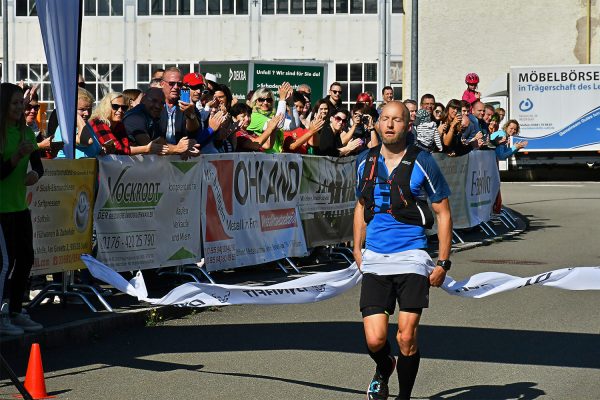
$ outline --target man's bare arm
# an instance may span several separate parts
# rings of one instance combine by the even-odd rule
[[[440,201],[441,202],[432,203],[432,208],[436,215],[437,220],[439,248],[438,253],[438,259],[442,260],[446,260],[449,258],[451,249],[452,223],[450,208],[448,199],[447,198]],[[431,286],[440,287],[445,278],[446,272],[441,266],[436,266],[429,278]]]
[[[366,237],[366,228],[367,224],[364,220],[364,200],[359,199],[356,204],[354,212],[353,225],[353,240],[354,244],[353,249],[353,254],[357,265],[360,269],[362,262],[362,250],[364,241]]]

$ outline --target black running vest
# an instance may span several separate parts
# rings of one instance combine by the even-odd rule
[[[410,145],[400,163],[392,173],[391,179],[387,181],[377,181],[378,173],[378,159],[380,154],[381,146],[374,147],[368,153],[360,183],[361,193],[360,197],[364,200],[364,219],[367,224],[373,219],[375,213],[389,213],[398,221],[407,224],[425,227],[429,229],[433,226],[433,215],[426,201],[414,197],[410,189],[410,178],[418,155],[422,150],[416,146]],[[374,193],[375,185],[386,183],[390,185],[390,207],[377,212],[374,211],[375,204],[374,199]]]

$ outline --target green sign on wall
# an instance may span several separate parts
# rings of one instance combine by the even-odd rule
[[[220,62],[208,62],[200,63],[200,70],[201,74],[211,73],[217,76],[218,83],[225,84],[231,89],[233,96],[240,100],[244,100],[247,93],[250,89],[268,88],[276,93],[279,86],[284,82],[289,82],[295,90],[301,84],[306,84],[310,86],[314,94],[313,98],[321,98],[324,88],[326,69],[325,64],[317,65],[313,64],[291,63],[280,62],[274,63],[245,61],[236,63]]]
[[[297,64],[290,64],[286,65],[280,64],[257,64],[254,65],[253,84],[253,89],[262,88],[268,88],[276,92],[278,87],[284,82],[289,82],[295,90],[301,84],[307,84],[311,87],[311,91],[316,94],[316,98],[320,98],[323,90],[324,78],[324,66],[313,66]]]
[[[203,75],[208,72],[217,75],[218,83],[227,85],[232,92],[232,95],[239,100],[244,100],[248,91],[248,75],[249,63],[208,63],[206,64],[200,64],[200,70]]]

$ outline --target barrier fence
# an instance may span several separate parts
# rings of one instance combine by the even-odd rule
[[[79,258],[80,254],[91,252],[93,223],[98,247],[97,259],[117,271],[125,271],[197,263],[203,258],[208,272],[240,267],[307,255],[309,248],[351,241],[356,179],[355,157],[338,158],[307,156],[292,154],[231,153],[204,156],[184,161],[177,157],[141,156],[106,156],[98,159],[98,174],[95,159],[67,160],[43,160],[46,174],[28,193],[34,226],[35,263],[32,273],[36,275],[86,268]],[[455,228],[468,228],[489,220],[500,182],[494,151],[474,151],[462,157],[435,156],[452,190],[450,201]]]

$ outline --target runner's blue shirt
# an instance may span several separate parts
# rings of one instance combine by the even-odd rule
[[[390,185],[386,183],[374,185],[375,215],[367,226],[366,241],[365,248],[381,254],[390,254],[415,249],[427,249],[427,239],[424,227],[406,224],[397,221],[389,213],[377,213],[382,209],[388,209],[390,202]],[[450,189],[442,173],[432,155],[425,151],[421,151],[417,156],[410,180],[411,193],[416,197],[421,198],[429,197],[430,202],[438,202],[450,196]],[[356,196],[360,197],[360,183],[368,153],[366,149],[357,159],[357,185]],[[380,153],[378,161],[378,181],[387,181],[390,176],[383,157]]]

